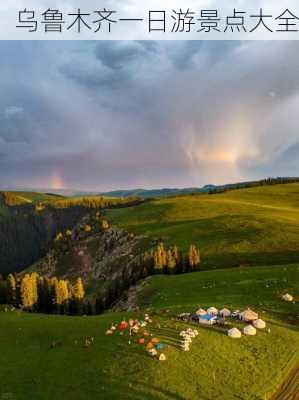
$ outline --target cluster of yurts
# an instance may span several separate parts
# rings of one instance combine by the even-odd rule
[[[202,324],[207,324],[212,325],[216,323],[221,319],[224,319],[228,317],[233,317],[234,319],[238,319],[247,323],[243,330],[244,335],[249,335],[251,336],[256,335],[257,329],[264,329],[266,326],[266,322],[259,318],[258,314],[249,308],[241,312],[238,310],[231,312],[229,309],[225,308],[219,311],[214,307],[209,307],[206,311],[201,308],[196,311],[196,315],[198,316],[198,322]],[[228,336],[234,338],[240,338],[242,335],[241,331],[238,328],[234,327],[227,331]]]

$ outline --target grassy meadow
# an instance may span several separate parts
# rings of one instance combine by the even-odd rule
[[[294,324],[298,311],[298,304],[282,302],[279,295],[287,290],[298,296],[299,278],[299,265],[238,268],[188,274],[179,276],[156,276],[148,279],[139,295],[140,313],[110,313],[94,317],[74,317],[32,314],[17,312],[0,312],[0,398],[14,400],[49,400],[53,398],[78,400],[90,398],[139,400],[170,399],[192,400],[205,399],[223,399],[262,400],[269,399],[290,370],[298,361],[299,338],[298,331]],[[179,331],[187,325],[172,318],[176,313],[182,311],[194,311],[199,305],[238,308],[253,306],[267,323],[266,329],[258,332],[256,337],[243,337],[237,340],[229,339],[221,328],[197,327],[199,334],[193,342],[190,352],[184,353],[179,348]],[[166,344],[167,361],[161,362],[148,356],[143,346],[136,343],[134,339],[130,345],[128,335],[121,336],[117,333],[106,337],[105,332],[112,322],[120,322],[123,318],[143,315],[144,310],[149,310],[153,322],[148,329],[150,333],[159,338]],[[88,348],[83,345],[86,336],[94,336],[94,344]]]
[[[196,195],[172,197],[153,200],[135,207],[111,210],[107,211],[107,217],[111,222],[119,225],[135,233],[149,235],[154,238],[162,238],[167,244],[178,245],[182,250],[186,251],[190,243],[198,245],[201,250],[202,258],[202,265],[203,269],[245,265],[272,265],[299,262],[299,183],[291,184],[266,186],[230,191],[225,193],[210,195]]]
[[[38,192],[16,191],[10,191],[12,192],[7,192],[9,193],[14,196],[15,196],[16,200],[19,200],[19,204],[37,204],[41,202],[49,201],[53,200],[57,200],[58,196],[50,194],[42,193]]]

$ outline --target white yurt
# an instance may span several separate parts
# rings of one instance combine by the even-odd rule
[[[211,315],[217,315],[218,313],[218,309],[214,307],[211,307],[207,309],[207,313]]]
[[[232,338],[239,338],[241,337],[241,333],[240,330],[234,327],[235,328],[233,328],[229,330],[228,331],[228,336]]]
[[[255,327],[251,325],[248,325],[243,328],[243,333],[246,335],[252,336],[256,335],[256,329]]]
[[[248,309],[239,314],[239,318],[244,321],[251,322],[257,319],[258,319],[258,314],[256,313],[252,310],[248,308]]]
[[[264,329],[266,326],[265,320],[264,322],[262,319],[258,319],[254,321],[253,322],[253,326],[258,329]]]
[[[202,316],[200,315],[206,315],[207,313],[204,309],[200,308],[196,311],[196,315]]]
[[[291,302],[293,301],[293,296],[287,293],[283,295],[282,298],[282,299],[286,301]]]
[[[224,308],[222,309],[221,309],[219,313],[221,317],[229,317],[231,315],[231,311],[229,309],[225,308]]]
[[[149,348],[148,353],[152,356],[156,356],[157,354],[157,350],[154,348],[150,349]]]

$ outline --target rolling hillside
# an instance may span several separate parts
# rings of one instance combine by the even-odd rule
[[[274,264],[299,262],[299,183],[289,184],[257,187],[248,189],[243,189],[212,195],[193,195],[152,200],[136,207],[107,211],[107,217],[111,222],[125,228],[134,233],[149,235],[156,238],[162,238],[166,243],[176,245],[186,251],[190,243],[194,243],[200,247],[202,255],[202,268],[215,268],[235,265]]]
[[[262,400],[269,399],[285,379],[298,360],[299,336],[294,324],[298,311],[298,304],[283,303],[278,296],[286,290],[298,296],[299,265],[282,267],[265,267],[210,271],[179,276],[150,278],[139,295],[139,306],[147,309],[154,321],[147,329],[166,344],[164,351],[168,359],[163,363],[147,355],[144,346],[135,343],[139,336],[130,340],[127,333],[122,336],[116,333],[112,336],[105,336],[105,330],[113,323],[132,316],[142,317],[144,310],[134,314],[109,313],[96,317],[71,317],[13,312],[0,313],[0,360],[1,394],[4,398],[23,400],[60,398],[78,400],[90,398],[140,400],[174,400],[223,399]],[[257,336],[233,340],[227,337],[224,330],[216,328],[197,327],[199,334],[192,344],[191,351],[186,353],[179,349],[179,331],[187,324],[172,319],[179,311],[195,311],[199,305],[238,308],[250,306],[259,312],[267,324],[266,330],[258,332]],[[85,347],[85,339],[90,336],[94,338],[93,345]],[[295,396],[296,385],[292,385],[291,396]]]
[[[36,192],[29,192],[13,191],[7,192],[3,191],[2,193],[0,190],[0,195],[4,198],[4,202],[6,202],[8,206],[18,205],[35,204],[42,202],[49,201],[57,199],[62,197],[52,194],[48,194]]]

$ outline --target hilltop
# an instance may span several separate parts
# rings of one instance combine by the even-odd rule
[[[28,271],[34,271],[50,277],[55,276],[72,280],[79,276],[83,278],[89,298],[93,299],[97,298],[104,299],[104,307],[109,308],[112,303],[123,294],[123,293],[132,283],[136,283],[142,277],[143,265],[143,253],[152,245],[151,240],[144,236],[131,234],[123,229],[115,226],[108,227],[101,229],[99,220],[91,213],[80,220],[73,229],[70,237],[64,236],[60,240],[56,240],[53,248],[49,251],[47,255],[34,264]]]

